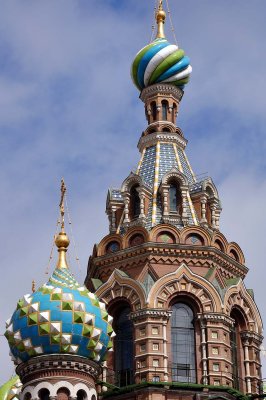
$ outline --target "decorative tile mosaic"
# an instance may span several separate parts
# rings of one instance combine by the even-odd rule
[[[0,399],[3,400],[19,400],[19,396],[21,392],[22,388],[22,384],[18,376],[14,376],[16,377],[12,377],[10,380],[0,387]]]
[[[75,354],[89,358],[97,362],[103,360],[106,353],[112,346],[111,337],[113,333],[111,325],[112,319],[106,311],[105,304],[100,302],[96,296],[85,288],[80,286],[67,269],[55,269],[47,284],[42,285],[34,294],[26,295],[18,301],[16,310],[10,319],[6,323],[6,330],[5,335],[8,341],[15,363],[25,362],[30,358],[42,354],[65,353]]]

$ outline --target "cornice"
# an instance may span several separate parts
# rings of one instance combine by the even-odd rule
[[[93,266],[90,271],[90,276],[93,276],[95,270],[104,269],[106,266],[111,267],[118,268],[124,265],[125,261],[130,262],[133,264],[140,258],[145,258],[148,262],[152,256],[166,256],[172,258],[174,263],[176,259],[181,257],[185,262],[187,258],[200,258],[215,263],[226,270],[227,272],[232,273],[236,276],[244,278],[248,271],[248,268],[234,260],[226,254],[221,252],[219,249],[209,246],[197,246],[169,244],[167,246],[163,243],[148,242],[132,248],[124,249],[115,253],[103,255],[92,259]]]
[[[172,313],[172,311],[170,310],[152,309],[143,309],[138,311],[137,311],[130,314],[130,319],[134,321],[136,321],[140,319],[149,317],[164,318],[168,319],[171,317]]]
[[[187,140],[183,138],[176,133],[164,132],[154,132],[141,137],[139,141],[137,146],[140,152],[142,152],[144,148],[152,146],[157,144],[157,142],[171,143],[175,143],[176,144],[183,149],[185,149],[187,142]]]
[[[35,357],[31,359],[25,363],[21,363],[16,369],[17,374],[19,375],[22,382],[23,383],[30,381],[33,377],[39,376],[37,377],[52,375],[50,376],[62,375],[62,370],[66,376],[69,372],[70,374],[76,371],[76,374],[88,375],[94,379],[97,379],[101,371],[101,367],[96,363],[90,360],[83,357],[72,355],[51,354],[47,355]],[[49,375],[49,371],[51,372]]]
[[[201,313],[203,314],[198,314],[198,320],[199,320],[204,324],[206,324],[206,322],[224,322],[222,323],[230,327],[234,325],[234,320],[230,317],[224,314],[220,313]]]
[[[179,102],[181,101],[184,93],[181,89],[173,85],[169,84],[158,83],[147,87],[143,89],[140,95],[140,99],[144,102],[146,102],[149,97],[156,95],[167,96],[171,96],[171,95]]]
[[[257,332],[249,331],[243,331],[240,333],[242,341],[253,341],[257,343],[259,345],[261,345],[263,340],[263,336],[256,333]]]

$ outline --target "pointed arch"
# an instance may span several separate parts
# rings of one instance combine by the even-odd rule
[[[143,286],[138,282],[129,277],[124,273],[117,269],[115,269],[109,278],[104,284],[99,287],[95,293],[98,298],[102,300],[107,304],[111,304],[116,299],[124,299],[132,304],[133,310],[137,310],[145,307],[146,301],[146,297]]]
[[[252,330],[260,335],[262,334],[263,326],[262,320],[259,311],[255,302],[247,290],[241,278],[236,285],[230,287],[225,294],[224,303],[225,312],[229,315],[234,307],[240,309],[247,323],[248,329]]]
[[[192,272],[186,264],[182,263],[180,267],[175,272],[165,275],[156,282],[149,293],[147,301],[150,308],[167,308],[172,299],[179,294],[183,296],[189,296],[196,301],[202,311],[215,312],[220,312],[222,309],[222,301],[217,291],[211,283],[204,278]]]

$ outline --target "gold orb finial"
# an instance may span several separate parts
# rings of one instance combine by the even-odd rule
[[[163,8],[163,0],[160,0],[158,8],[156,15],[157,26],[157,33],[156,38],[165,38],[164,28],[164,24],[166,19],[166,14]]]
[[[56,236],[55,241],[55,243],[58,248],[59,255],[57,264],[57,268],[68,268],[68,266],[66,258],[67,247],[69,246],[70,242],[70,241],[64,229],[65,226],[64,221],[65,208],[64,205],[66,190],[64,179],[62,179],[61,182],[61,197],[59,205],[60,209],[61,219],[61,229],[60,233]]]

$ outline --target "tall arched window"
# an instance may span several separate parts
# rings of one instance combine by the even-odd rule
[[[114,355],[115,369],[117,381],[118,386],[125,386],[133,383],[134,371],[133,343],[133,324],[129,317],[131,310],[129,306],[125,305],[121,308],[114,314],[114,330],[116,334],[114,341]]]
[[[131,188],[130,192],[131,206],[131,210],[132,218],[136,218],[139,217],[140,211],[140,199],[139,194],[137,190],[137,186],[135,186]]]
[[[157,107],[156,102],[152,102],[151,105],[152,115],[153,121],[156,121],[157,119]]]
[[[242,314],[237,308],[232,310],[230,317],[234,320],[234,324],[230,330],[230,345],[231,349],[232,371],[233,387],[239,390],[244,390],[243,386],[244,368],[244,363],[243,361],[244,357],[241,338],[240,334],[242,330],[246,329],[245,325],[245,321]]]
[[[181,214],[182,197],[181,196],[179,188],[175,182],[171,182],[169,186],[169,208],[170,212],[176,212],[179,214]]]
[[[169,193],[169,205],[170,211],[176,211],[177,209],[177,189],[175,185],[174,184],[170,184]]]
[[[163,120],[167,120],[168,104],[168,102],[164,100],[162,102],[162,118]]]
[[[191,308],[187,304],[181,303],[177,303],[172,306],[171,327],[171,339],[172,361],[172,380],[179,382],[189,382],[196,383],[195,345],[194,315]]]

